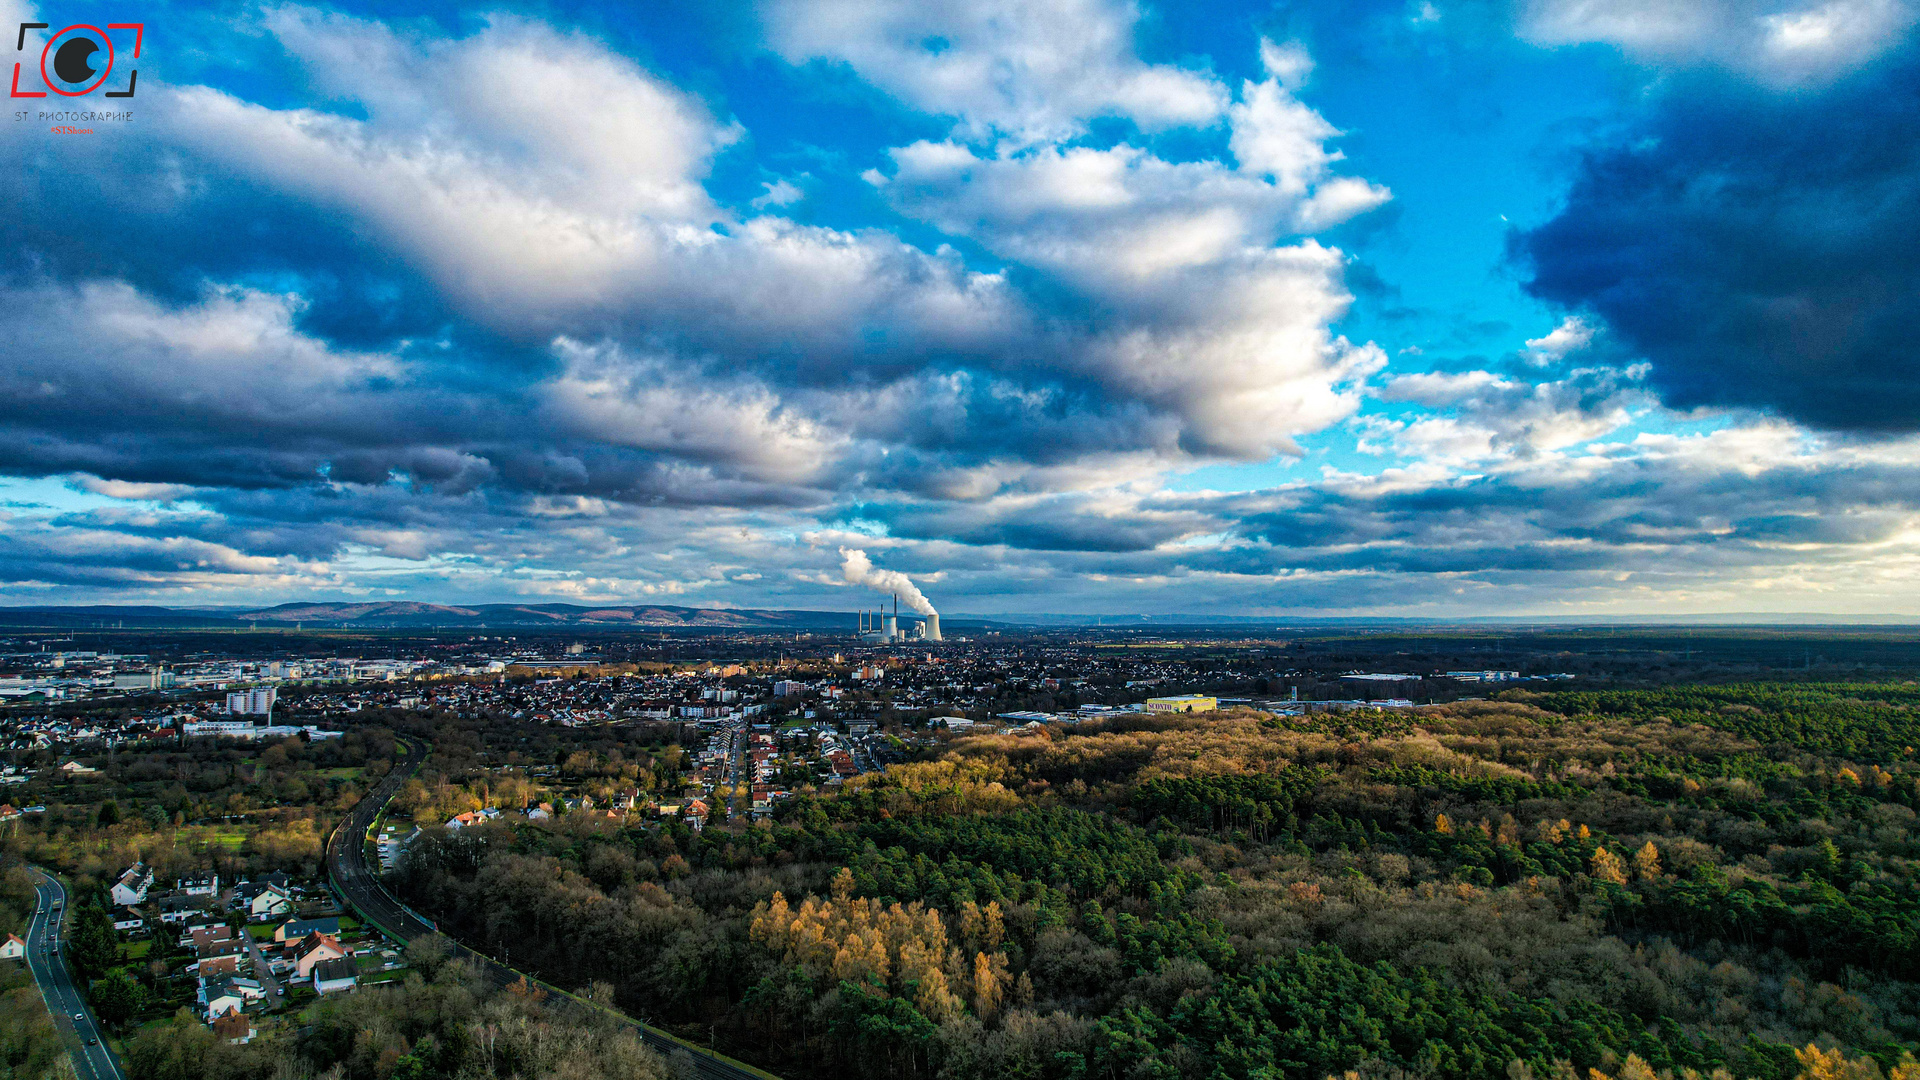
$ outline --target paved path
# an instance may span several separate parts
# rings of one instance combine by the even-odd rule
[[[427,757],[427,746],[407,743],[405,755],[355,807],[329,837],[326,850],[327,867],[335,889],[366,920],[403,942],[438,932],[436,925],[401,903],[381,885],[377,871],[367,865],[365,839],[380,811]],[[634,1025],[644,1043],[664,1056],[683,1050],[692,1056],[695,1073],[703,1080],[779,1080],[770,1074],[679,1041],[660,1031],[616,1012],[594,1010]],[[556,1008],[591,1009],[559,989],[498,962],[455,941],[454,954],[477,964],[490,981],[503,988],[524,980],[549,992],[549,1003]],[[80,1080],[109,1080],[84,1077]]]
[[[70,1045],[79,1080],[126,1080],[120,1065],[105,1044],[96,1023],[67,967],[65,955],[58,951],[64,918],[68,914],[65,890],[59,882],[36,867],[29,867],[38,893],[36,912],[30,922],[27,937],[27,962],[60,1032],[75,1036]]]

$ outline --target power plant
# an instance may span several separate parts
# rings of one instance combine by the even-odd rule
[[[898,597],[895,597],[895,610],[890,613],[883,608],[859,610],[857,635],[864,641],[875,643],[909,642],[914,641],[937,642],[942,640],[938,613],[923,614],[919,622],[913,622],[911,613],[903,626],[898,610]]]
[[[893,610],[890,614],[883,608],[859,611],[858,635],[862,640],[880,643],[914,641],[938,642],[942,640],[938,613],[917,586],[901,572],[875,568],[863,550],[841,548],[843,578],[850,584],[863,585],[891,594],[893,598]],[[909,622],[903,629],[898,608],[903,598],[912,610],[908,616]],[[910,622],[916,613],[921,618],[919,623]]]

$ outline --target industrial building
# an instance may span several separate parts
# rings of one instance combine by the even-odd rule
[[[894,613],[887,613],[883,609],[863,610],[857,613],[859,618],[857,633],[862,640],[873,643],[890,643],[914,641],[937,642],[942,640],[938,613],[922,613],[916,623],[912,613],[907,616],[908,621],[903,624],[897,610],[898,602],[896,597]]]
[[[1215,711],[1218,707],[1218,700],[1213,697],[1198,695],[1180,695],[1168,697],[1150,698],[1145,703],[1146,710],[1150,713],[1186,713]]]
[[[227,697],[227,711],[233,715],[249,715],[266,716],[270,715],[277,698],[277,690],[273,687],[257,687],[249,690],[229,693]]]

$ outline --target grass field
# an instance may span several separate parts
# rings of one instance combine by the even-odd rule
[[[221,848],[231,851],[237,850],[247,841],[248,831],[242,827],[227,825],[195,826],[187,832],[192,842],[211,848]]]

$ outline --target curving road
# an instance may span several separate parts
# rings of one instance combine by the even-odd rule
[[[71,1050],[79,1080],[126,1080],[119,1064],[103,1041],[96,1022],[66,964],[65,955],[59,951],[62,924],[68,908],[64,886],[37,867],[29,866],[37,891],[37,909],[30,922],[27,937],[27,963],[54,1019],[57,1030],[75,1035]]]
[[[402,743],[407,752],[355,807],[329,837],[326,850],[327,867],[335,889],[363,918],[404,943],[438,931],[436,925],[400,902],[386,890],[366,860],[365,839],[380,811],[427,758],[427,746]],[[768,1073],[684,1043],[654,1028],[617,1013],[611,1013],[635,1027],[644,1043],[664,1056],[683,1049],[692,1056],[695,1073],[704,1080],[779,1080]],[[525,980],[548,991],[550,1003],[556,1007],[590,1008],[555,987],[513,969],[454,941],[455,954],[478,965],[485,975],[500,988]],[[124,1080],[116,1076],[82,1076],[81,1080]]]

